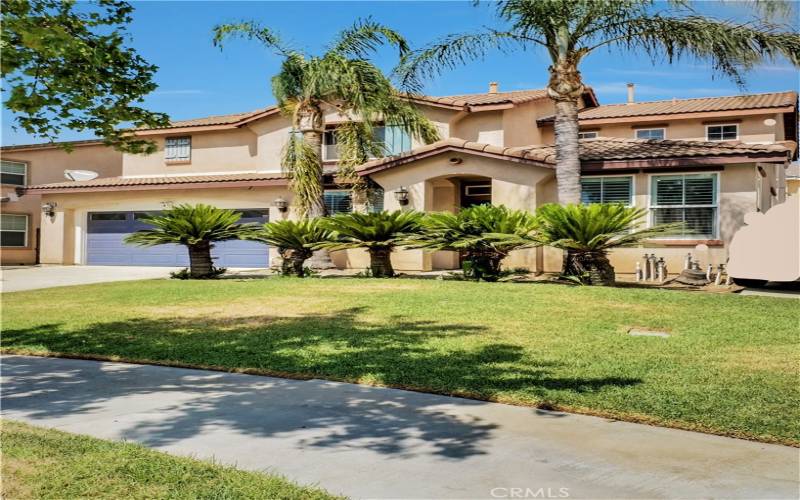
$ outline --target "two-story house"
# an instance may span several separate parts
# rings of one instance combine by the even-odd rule
[[[680,270],[683,257],[699,243],[705,243],[714,262],[726,262],[726,246],[748,212],[767,209],[785,198],[785,167],[795,154],[797,134],[797,93],[789,92],[719,98],[689,99],[601,106],[591,91],[584,94],[580,116],[584,202],[619,202],[648,209],[648,224],[679,220],[686,221],[688,232],[650,241],[644,247],[613,252],[612,263],[620,273],[630,272],[644,251],[665,257],[672,271]],[[125,235],[141,227],[141,217],[176,203],[205,203],[242,210],[247,221],[263,221],[295,216],[279,208],[293,198],[280,167],[280,152],[290,131],[290,122],[272,107],[251,112],[175,122],[167,128],[138,131],[158,144],[158,152],[147,156],[123,154],[121,175],[85,181],[30,184],[23,197],[37,194],[51,210],[41,221],[41,261],[46,263],[128,265],[186,265],[184,248],[144,249],[123,244]],[[358,172],[374,186],[373,207],[442,211],[485,202],[530,210],[556,200],[555,163],[552,126],[553,105],[544,90],[499,92],[495,83],[487,93],[440,97],[420,97],[413,100],[439,128],[443,140],[431,145],[415,144],[401,131],[386,128],[380,132],[393,155],[363,164]],[[267,248],[252,242],[220,243],[214,251],[220,266],[264,267],[269,264]],[[398,270],[452,269],[458,266],[458,257],[449,252],[398,251],[392,258]],[[559,271],[561,255],[551,250],[533,249],[515,252],[506,264],[538,271]],[[360,209],[358,200],[352,200],[346,186],[340,186],[328,175],[325,196],[330,211]],[[334,173],[337,158],[335,124],[343,119],[330,109],[323,156],[328,173]],[[336,266],[361,269],[368,265],[363,251],[334,252]]]

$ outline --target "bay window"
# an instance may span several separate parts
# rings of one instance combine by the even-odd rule
[[[651,179],[651,195],[650,199],[651,221],[652,225],[680,222],[684,222],[684,228],[669,237],[692,239],[716,239],[718,223],[718,177],[716,173],[704,174],[655,175]]]

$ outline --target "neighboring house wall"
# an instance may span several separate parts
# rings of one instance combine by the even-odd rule
[[[59,147],[47,146],[39,148],[6,148],[0,154],[1,160],[25,163],[27,167],[27,184],[32,185],[65,181],[64,170],[69,169],[89,170],[97,172],[100,177],[111,177],[121,175],[123,154],[100,144],[95,145],[76,145],[70,153]],[[40,226],[42,201],[40,195],[32,194],[17,198],[15,185],[1,184],[0,189],[3,197],[8,197],[10,201],[2,203],[2,214],[28,215],[28,226],[27,243],[25,247],[0,247],[0,261],[4,265],[32,264],[36,263],[37,245],[37,236]]]

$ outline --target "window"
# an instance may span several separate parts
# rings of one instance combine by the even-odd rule
[[[578,136],[579,139],[590,139],[597,138],[598,136],[598,132],[596,131],[579,131]]]
[[[375,187],[368,190],[367,199],[367,210],[370,212],[382,212],[384,209],[384,201],[385,191],[379,187]]]
[[[6,161],[2,161],[0,169],[0,183],[23,186],[26,184],[27,164],[20,162]]]
[[[633,182],[633,176],[618,176],[614,177],[581,177],[581,200],[583,204],[600,203],[621,203],[627,206],[632,206]]]
[[[492,193],[492,187],[489,183],[485,185],[471,185],[465,186],[465,196],[490,196]]]
[[[348,213],[352,211],[352,200],[350,191],[342,190],[332,190],[324,192],[324,201],[327,214],[332,215],[339,213]]]
[[[165,161],[190,161],[191,157],[191,137],[170,137],[166,138],[165,147]]]
[[[653,225],[680,222],[684,222],[685,226],[682,231],[672,236],[692,239],[709,238],[716,238],[718,210],[717,203],[717,174],[688,174],[678,175],[653,176],[651,188],[651,220]]]
[[[28,238],[28,215],[1,214],[0,217],[0,246],[5,247],[26,247]]]
[[[710,125],[706,127],[708,141],[718,141],[737,140],[738,136],[738,124],[723,124],[721,125]]]
[[[661,140],[665,139],[665,128],[653,128],[651,129],[636,129],[635,134],[636,139]]]
[[[123,221],[127,219],[127,212],[109,212],[107,213],[90,213],[90,220],[95,221]]]
[[[411,149],[411,138],[407,131],[397,126],[377,126],[373,128],[374,141],[380,144],[387,155],[395,155]],[[338,140],[336,131],[333,129],[325,132],[323,136],[323,160],[328,161],[340,159],[338,148]]]

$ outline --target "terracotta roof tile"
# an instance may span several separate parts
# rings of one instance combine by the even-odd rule
[[[161,128],[165,129],[170,128],[196,127],[201,126],[224,125],[234,125],[246,120],[264,113],[277,110],[275,106],[268,107],[246,112],[222,115],[217,115],[193,119],[181,120],[171,122],[169,126],[165,127],[158,127],[157,129]]]
[[[775,153],[788,156],[795,149],[795,144],[790,142],[779,144],[747,144],[739,142],[714,142],[671,140],[651,140],[602,137],[593,139],[580,140],[580,157],[582,161],[637,160],[673,158],[708,157],[742,156]],[[400,155],[373,160],[360,166],[357,170],[367,173],[400,160],[404,163],[428,152],[450,148],[488,153],[514,158],[520,158],[550,165],[556,165],[555,145],[541,145],[507,148],[486,144],[465,141],[453,138],[449,138],[413,150]]]
[[[491,93],[484,93],[466,94],[446,96],[418,96],[418,99],[430,102],[456,106],[472,106],[506,104],[518,104],[548,97],[547,89],[530,89],[525,90]]]
[[[25,190],[59,190],[66,189],[126,187],[147,186],[161,186],[215,182],[223,183],[230,182],[283,180],[287,177],[279,173],[246,173],[242,174],[224,174],[202,175],[170,176],[136,177],[115,177],[99,178],[83,181],[71,181],[28,186]]]
[[[579,120],[585,120],[616,118],[639,117],[647,116],[722,111],[732,111],[769,108],[795,106],[798,98],[797,91],[719,97],[712,97],[655,101],[604,105],[584,109],[579,112]],[[553,121],[553,115],[539,120],[541,122]]]

